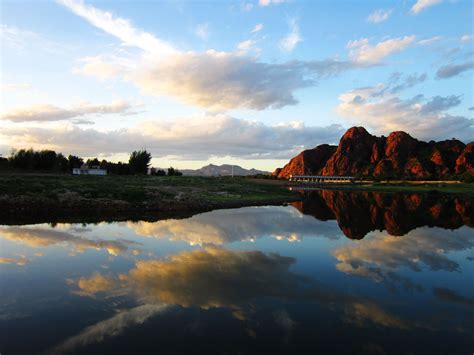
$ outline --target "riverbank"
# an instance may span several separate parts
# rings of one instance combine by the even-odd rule
[[[296,193],[288,191],[282,183],[269,183],[265,180],[236,177],[184,177],[120,176],[81,176],[59,175],[18,175],[0,175],[0,224],[55,222],[98,222],[104,220],[128,220],[132,219],[155,220],[172,216],[185,216],[214,209],[262,205],[276,205],[297,200],[299,197]]]
[[[350,184],[329,184],[319,185],[311,184],[291,185],[292,188],[296,190],[299,188],[305,189],[312,188],[317,189],[338,190],[361,191],[386,192],[428,193],[446,193],[474,197],[474,183],[462,183],[455,181],[386,181],[384,182],[362,182]]]

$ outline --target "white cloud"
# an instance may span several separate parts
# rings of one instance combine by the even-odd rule
[[[392,9],[385,10],[383,9],[378,9],[373,12],[368,16],[367,21],[374,23],[380,23],[385,21],[391,16],[392,10]]]
[[[442,2],[444,0],[417,0],[415,4],[411,7],[411,13],[413,14],[417,14],[429,7],[433,6]]]
[[[335,110],[339,115],[348,119],[351,123],[368,127],[377,134],[387,134],[393,131],[403,130],[418,138],[426,140],[437,139],[449,139],[453,137],[466,141],[471,141],[474,136],[474,119],[467,118],[462,116],[454,116],[446,112],[460,103],[460,97],[454,95],[445,97],[437,96],[427,100],[423,95],[417,95],[409,99],[403,99],[389,90],[382,84],[375,87],[368,87],[349,91],[339,96],[340,103]]]
[[[262,30],[264,26],[263,25],[262,23],[258,23],[258,25],[257,23],[253,29],[252,29],[251,33],[256,33]]]
[[[129,128],[110,130],[85,129],[69,124],[56,125],[55,128],[41,127],[10,127],[0,130],[0,140],[13,148],[23,148],[33,146],[39,149],[52,149],[68,154],[78,154],[84,156],[92,156],[101,153],[128,153],[137,148],[137,145],[144,146],[156,157],[173,156],[177,159],[206,159],[210,157],[219,157],[232,156],[247,159],[286,159],[305,148],[313,147],[322,143],[336,143],[345,130],[337,124],[324,127],[307,126],[300,122],[290,122],[272,126],[253,121],[238,119],[222,115],[215,116],[200,116],[177,119],[170,121],[148,121]]]
[[[463,35],[461,38],[461,42],[468,42],[473,40],[474,36],[472,35]]]
[[[122,114],[129,114],[134,113],[129,110],[133,107],[128,102],[122,101],[115,101],[110,104],[96,105],[89,103],[84,103],[68,108],[63,108],[48,104],[43,104],[35,105],[23,108],[17,108],[6,111],[0,113],[0,120],[7,120],[15,122],[42,121],[54,121],[65,120],[82,116],[91,115]]]
[[[96,27],[120,39],[124,45],[137,47],[148,52],[162,55],[166,55],[176,53],[176,49],[169,43],[157,38],[151,34],[135,28],[128,20],[113,15],[112,13],[98,9],[79,0],[56,0],[77,15],[83,18]]]
[[[244,53],[249,51],[256,43],[256,41],[254,40],[246,40],[237,44],[237,48],[239,51],[240,52]]]
[[[418,41],[418,44],[423,46],[428,45],[428,46],[438,42],[444,38],[441,36],[433,36],[435,37],[428,38],[421,40]]]
[[[115,337],[121,334],[128,328],[145,323],[149,319],[165,312],[170,308],[168,305],[152,305],[146,304],[128,310],[122,311],[110,318],[99,322],[88,327],[78,334],[67,339],[62,343],[50,351],[55,354],[60,354],[74,350],[92,344],[101,342],[105,339]]]
[[[1,90],[4,91],[28,91],[32,90],[32,85],[28,83],[21,83],[17,84],[1,84]]]
[[[259,5],[263,7],[265,7],[271,5],[279,4],[289,1],[287,0],[259,0]]]
[[[68,0],[59,0],[74,12],[94,25],[115,36],[127,45],[132,45],[144,50],[141,56],[129,57],[121,57],[116,55],[89,57],[83,59],[83,68],[75,68],[76,72],[97,76],[102,79],[116,77],[135,84],[145,94],[157,96],[171,96],[184,103],[204,108],[211,111],[221,111],[238,108],[261,110],[268,108],[277,108],[298,103],[293,94],[296,90],[316,85],[320,79],[337,75],[344,71],[379,64],[378,61],[392,53],[402,50],[414,40],[414,36],[384,41],[374,46],[368,44],[351,47],[352,61],[333,59],[306,61],[293,61],[279,64],[258,62],[256,58],[244,55],[251,42],[241,43],[241,49],[234,52],[220,52],[213,50],[199,53],[179,51],[166,42],[158,39],[152,35],[135,28],[126,20],[78,1]],[[280,43],[283,50],[291,52],[301,40],[297,21],[293,19],[290,23],[290,33]]]
[[[281,39],[279,44],[281,49],[285,52],[292,52],[296,47],[302,40],[300,33],[299,26],[296,19],[292,19],[289,21],[289,25],[290,29],[289,32],[286,36]]]
[[[195,30],[195,35],[201,39],[205,41],[207,41],[209,38],[211,34],[210,28],[209,27],[209,23],[205,22],[207,23],[198,24]]]
[[[369,45],[369,39],[365,38],[348,42],[347,47],[350,51],[349,55],[351,59],[358,63],[365,64],[374,64],[378,63],[386,57],[394,53],[400,52],[408,47],[415,41],[416,37],[414,35],[390,39],[380,42],[375,45]]]

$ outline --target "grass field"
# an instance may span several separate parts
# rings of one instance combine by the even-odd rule
[[[176,177],[128,176],[106,176],[34,175],[0,175],[0,215],[25,214],[50,214],[99,213],[112,214],[116,211],[202,211],[214,208],[282,203],[295,200],[298,196],[278,184],[263,184],[254,179],[223,177],[208,178],[204,177]]]

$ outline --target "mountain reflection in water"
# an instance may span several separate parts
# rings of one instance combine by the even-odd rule
[[[474,293],[472,287],[474,252],[472,200],[446,195],[387,194],[331,191],[304,192],[304,200],[288,206],[251,207],[208,212],[184,219],[171,219],[152,222],[126,222],[85,225],[76,224],[0,226],[0,352],[7,354],[178,353],[234,354],[291,353],[400,353],[453,354],[470,353],[474,345]]]
[[[464,225],[474,227],[474,204],[472,199],[455,197],[447,195],[436,194],[436,196],[429,195],[398,193],[356,192],[349,192],[329,190],[309,191],[300,192],[305,200],[292,203],[293,206],[303,213],[324,221],[331,220],[337,220],[339,227],[348,238],[355,239],[361,239],[368,233],[375,230],[386,230],[390,235],[401,236],[416,228],[424,226],[434,226],[449,229],[457,229]]]

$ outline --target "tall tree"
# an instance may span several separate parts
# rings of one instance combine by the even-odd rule
[[[140,150],[138,151],[134,151],[130,156],[129,161],[129,165],[132,173],[137,174],[146,174],[151,160],[151,154],[145,150]]]

